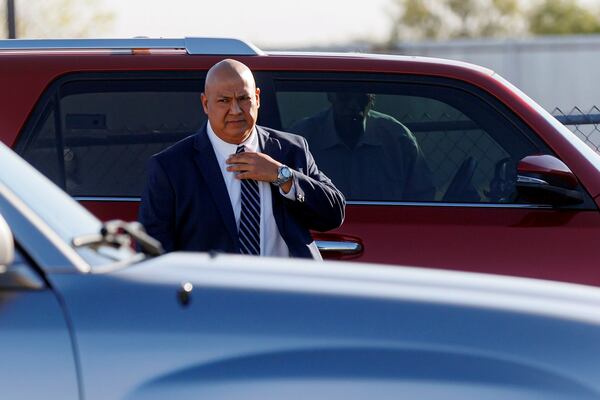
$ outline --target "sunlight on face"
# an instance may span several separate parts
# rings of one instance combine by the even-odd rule
[[[248,138],[257,120],[260,101],[260,90],[255,87],[254,79],[250,71],[237,71],[230,68],[222,68],[207,77],[207,85],[205,91],[202,95],[202,104],[211,126],[217,136],[228,143],[239,144]]]

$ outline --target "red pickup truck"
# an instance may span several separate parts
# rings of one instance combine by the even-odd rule
[[[318,165],[343,191],[348,201],[346,222],[335,232],[315,235],[324,257],[524,276],[600,285],[600,265],[595,247],[600,231],[600,156],[524,94],[489,69],[454,61],[387,55],[263,52],[250,44],[235,39],[139,39],[0,40],[0,139],[102,219],[136,219],[146,162],[150,155],[197,131],[207,121],[199,102],[207,69],[222,58],[237,58],[253,69],[261,94],[260,124],[305,135]],[[351,147],[336,140],[333,114],[345,108],[360,115],[365,135]],[[416,193],[406,188],[408,182],[427,189]],[[397,143],[409,137],[410,146]]]

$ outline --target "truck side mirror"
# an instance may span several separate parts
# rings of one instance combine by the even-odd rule
[[[526,202],[538,204],[546,204],[559,207],[560,206],[575,205],[583,202],[584,198],[580,190],[578,189],[579,183],[576,177],[570,169],[559,159],[551,155],[532,155],[524,158],[518,163],[517,170],[517,178],[516,187],[519,199]]]

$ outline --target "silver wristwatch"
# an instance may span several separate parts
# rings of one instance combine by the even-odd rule
[[[287,166],[286,165],[282,165],[278,167],[278,173],[277,178],[276,180],[272,182],[272,184],[278,187],[290,180],[292,177],[292,173],[291,169]]]

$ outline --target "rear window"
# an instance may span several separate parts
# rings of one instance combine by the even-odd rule
[[[138,197],[143,189],[146,159],[173,143],[196,132],[206,120],[199,98],[204,85],[204,76],[177,79],[161,77],[152,77],[137,79],[126,77],[95,79],[81,79],[73,78],[55,84],[21,136],[16,149],[25,159],[73,196],[89,197]]]

